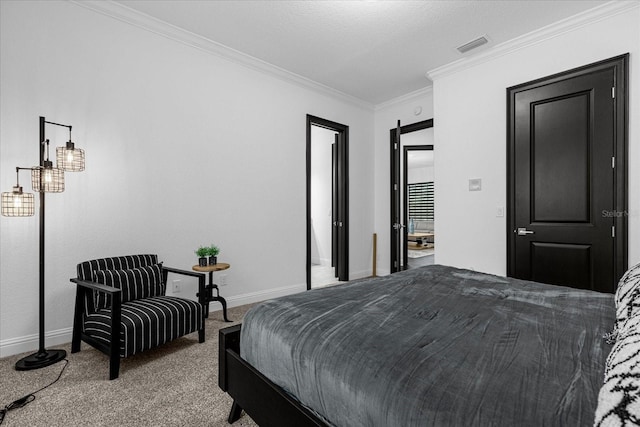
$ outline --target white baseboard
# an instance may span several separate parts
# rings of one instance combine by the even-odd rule
[[[276,288],[228,297],[225,297],[228,307],[234,307],[257,302],[306,291],[306,284],[299,284],[295,285]]]
[[[39,344],[39,334],[30,335],[0,341],[0,358],[22,353],[27,352],[34,352],[38,350]],[[45,348],[50,349],[51,347],[71,342],[72,334],[72,327],[51,331],[45,333]]]
[[[306,284],[299,284],[295,285],[287,286],[226,297],[228,307],[234,307],[258,302],[306,291]],[[34,334],[26,336],[8,339],[0,341],[0,358],[26,352],[32,352],[37,350],[39,345],[39,334]],[[46,348],[71,342],[73,328],[69,327],[53,331],[50,331],[45,334],[45,346]],[[351,279],[361,278],[370,276],[371,272],[367,271],[361,271],[359,272],[350,272]]]
[[[229,307],[234,307],[266,300],[297,293],[301,292],[306,290],[306,284],[299,284],[297,285],[288,286],[233,296],[225,298]],[[0,358],[6,357],[26,352],[35,352],[39,346],[39,334],[31,335],[3,340],[0,341]],[[71,342],[72,336],[72,327],[69,327],[53,331],[45,332],[45,347],[47,348]],[[212,304],[213,312],[219,305]]]

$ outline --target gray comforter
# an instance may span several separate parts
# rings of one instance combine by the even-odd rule
[[[363,426],[592,426],[606,358],[610,348],[601,337],[613,327],[615,312],[612,295],[541,284],[435,265],[379,278],[361,280],[333,288],[325,288],[267,301],[251,309],[244,319],[241,336],[241,356],[270,379],[333,425],[346,427]]]

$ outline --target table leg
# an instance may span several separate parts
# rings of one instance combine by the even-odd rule
[[[223,317],[226,323],[227,322],[233,322],[227,318],[227,308],[226,301],[224,298],[220,297],[218,297],[221,304],[223,308]]]
[[[213,272],[209,272],[209,284],[207,287],[207,304],[205,318],[208,318],[209,310],[209,303],[215,301],[220,302],[223,308],[223,317],[226,322],[233,322],[227,318],[227,307],[225,299],[219,295],[219,289],[217,285],[213,283]],[[213,293],[214,288],[217,294],[214,298]]]
[[[210,286],[211,285],[206,285],[205,288],[205,302],[206,300],[204,317],[207,318],[209,317],[209,304],[211,300],[212,294],[212,290]]]

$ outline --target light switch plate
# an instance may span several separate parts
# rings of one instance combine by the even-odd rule
[[[481,179],[479,178],[475,178],[477,179],[469,179],[469,191],[481,191]]]

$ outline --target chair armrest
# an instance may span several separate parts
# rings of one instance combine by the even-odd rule
[[[203,273],[179,269],[170,267],[162,266],[163,270],[174,273],[179,274],[195,277],[203,277],[206,275]]]
[[[91,308],[87,308],[85,302],[85,296],[89,296],[90,292],[97,291],[111,295],[111,307],[110,314],[111,332],[109,348],[110,355],[118,355],[121,317],[121,289],[107,286],[94,282],[87,281],[75,278],[69,280],[76,284],[76,302],[75,300],[72,340],[72,352],[76,352],[80,350],[80,344],[83,327],[83,317],[87,309],[93,311],[95,307],[93,305],[93,299],[89,303]],[[114,377],[109,378],[114,380]]]
[[[121,293],[121,289],[108,286],[94,282],[91,282],[75,278],[71,278],[70,281],[77,284],[80,287],[87,288],[101,292],[104,292],[113,295]]]

